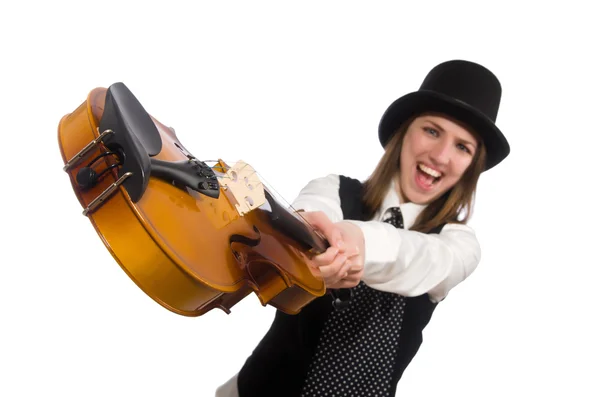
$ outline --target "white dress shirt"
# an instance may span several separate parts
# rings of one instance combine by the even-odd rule
[[[472,228],[462,224],[446,224],[439,234],[428,234],[409,230],[425,206],[402,201],[396,192],[395,185],[391,184],[380,209],[371,220],[365,222],[348,220],[361,228],[365,241],[365,259],[363,281],[372,288],[410,297],[428,293],[431,301],[438,302],[445,298],[451,289],[467,278],[475,269],[479,263],[481,255],[480,245]],[[325,177],[314,179],[305,186],[292,204],[293,210],[323,211],[332,222],[342,221],[343,217],[339,194],[339,176],[331,174]],[[405,229],[397,229],[393,225],[383,222],[389,215],[389,210],[393,207],[399,207],[402,213]]]
[[[365,268],[362,280],[372,288],[395,293],[405,296],[418,296],[427,292],[431,301],[438,302],[445,298],[451,289],[468,277],[476,268],[480,260],[481,253],[479,244],[473,229],[466,225],[454,224],[446,224],[439,234],[429,234],[408,230],[414,224],[417,217],[426,206],[412,203],[403,203],[396,192],[395,185],[391,184],[381,206],[372,219],[366,222],[346,220],[359,226],[364,233],[365,243]],[[310,181],[291,204],[294,210],[322,211],[334,222],[343,221],[343,216],[339,194],[339,176],[333,174]],[[216,390],[215,397],[239,397],[237,387],[237,373]],[[405,229],[398,229],[390,224],[384,222],[393,206],[401,209]]]

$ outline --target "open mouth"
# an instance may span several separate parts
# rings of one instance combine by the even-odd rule
[[[442,173],[427,166],[421,163],[418,163],[416,168],[417,172],[416,178],[418,183],[424,188],[429,189],[434,185],[439,182],[443,175]]]

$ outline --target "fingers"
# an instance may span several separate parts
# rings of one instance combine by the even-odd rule
[[[360,270],[352,272],[349,272],[343,280],[348,280],[346,281],[354,282],[358,283],[362,278],[364,272],[364,268],[361,268]]]
[[[326,284],[334,283],[343,278],[347,276],[348,271],[351,265],[351,263],[344,254],[338,254],[331,263],[319,266],[319,269],[324,280]]]
[[[348,284],[357,285],[361,279],[364,272],[364,268],[361,264],[354,260],[350,259],[344,254],[338,254],[331,263],[328,263],[317,266],[325,283],[329,286],[333,285],[341,281],[344,281]]]
[[[351,262],[351,265],[348,271],[350,275],[358,272],[362,272],[364,268],[362,264],[358,263],[350,258],[349,258]]]
[[[339,248],[329,247],[324,253],[317,255],[313,258],[313,263],[318,267],[330,264],[336,259],[336,257],[339,253]]]
[[[337,289],[347,288],[351,288],[355,287],[359,284],[360,280],[353,280],[343,279],[331,285],[328,285],[328,288]]]
[[[328,288],[338,289],[341,288],[352,288],[358,285],[362,278],[363,273],[362,268],[360,271],[354,272],[351,275],[350,273],[345,277],[333,283],[327,285]]]
[[[302,212],[301,216],[309,223],[320,233],[324,236],[332,247],[342,250],[345,248],[341,232],[331,220],[321,211],[317,211],[313,212]]]
[[[330,285],[328,285],[328,288],[337,289],[348,288],[352,288],[358,285],[359,282],[353,282],[343,279],[334,284]]]
[[[311,272],[316,275],[320,274],[327,287],[338,286],[345,286],[340,288],[345,288],[355,286],[359,283],[363,273],[363,241],[364,237],[360,228],[350,223],[340,222],[334,223],[321,211],[303,212],[302,217],[313,227],[326,238],[330,245],[325,251],[310,258]]]
[[[359,269],[354,271],[350,270],[347,273],[345,277],[343,277],[343,280],[346,280],[352,282],[356,282],[358,283],[362,278],[364,272],[364,268],[360,267]]]

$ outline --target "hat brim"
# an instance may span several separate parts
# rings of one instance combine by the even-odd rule
[[[379,125],[379,139],[382,146],[386,144],[398,127],[407,120],[420,114],[427,112],[441,113],[451,117],[465,124],[481,137],[486,148],[487,155],[486,164],[484,171],[491,169],[507,157],[510,152],[510,147],[504,135],[491,119],[477,109],[467,104],[436,92],[421,90],[406,95],[393,102],[384,113]]]

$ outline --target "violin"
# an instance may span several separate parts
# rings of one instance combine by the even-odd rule
[[[220,159],[212,166],[191,154],[178,139],[173,128],[166,126],[150,115],[127,87],[119,82],[104,88],[93,89],[81,105],[61,118],[58,127],[58,140],[65,171],[68,175],[75,195],[101,240],[114,259],[137,286],[156,302],[174,313],[185,316],[200,316],[215,308],[230,313],[232,307],[253,292],[263,306],[270,305],[288,314],[295,314],[314,299],[328,292],[323,280],[307,266],[307,257],[326,251],[328,241],[301,218],[299,213],[284,207],[264,185],[255,170],[242,160],[230,166]],[[334,305],[339,308],[346,302],[342,296],[335,295]]]

